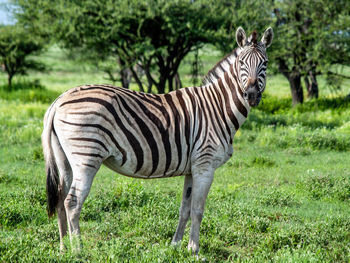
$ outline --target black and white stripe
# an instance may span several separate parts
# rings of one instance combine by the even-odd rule
[[[249,110],[241,98],[235,80],[228,74],[214,83],[201,87],[194,87],[182,89],[165,95],[153,95],[141,93],[107,85],[96,85],[82,86],[69,91],[56,102],[56,109],[54,127],[56,133],[62,134],[67,142],[61,142],[67,146],[66,154],[80,156],[80,164],[92,166],[97,160],[109,163],[112,157],[116,160],[116,164],[129,170],[126,175],[145,178],[162,177],[187,174],[191,172],[191,163],[196,159],[209,162],[216,155],[219,147],[221,151],[228,151],[232,144],[232,136],[247,116]]]
[[[271,27],[266,31],[261,42],[257,42],[254,33],[252,40],[246,42],[244,29],[238,28],[236,37],[239,48],[221,61],[208,73],[203,86],[185,88],[168,93],[156,95],[143,93],[108,85],[87,85],[74,88],[64,93],[53,103],[45,114],[42,138],[47,175],[48,210],[50,216],[57,210],[58,214],[62,248],[68,220],[70,233],[79,235],[79,217],[82,206],[90,190],[94,176],[102,164],[123,175],[139,178],[155,178],[185,175],[184,195],[181,207],[179,224],[172,243],[177,243],[182,237],[186,223],[191,213],[192,222],[189,246],[194,252],[198,253],[199,227],[204,209],[204,203],[213,179],[215,169],[227,161],[233,153],[232,142],[236,132],[246,119],[252,106],[258,105],[265,86],[265,74],[267,63],[266,48],[271,44],[273,33]]]

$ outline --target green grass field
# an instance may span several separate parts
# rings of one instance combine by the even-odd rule
[[[287,81],[281,76],[269,76],[267,90],[262,104],[252,111],[248,119],[235,137],[233,157],[222,167],[217,170],[207,203],[200,236],[200,256],[211,262],[350,262],[350,100],[343,97],[350,92],[350,81],[345,82],[342,90],[335,94],[325,86],[324,79],[320,79],[321,99],[307,101],[302,105],[292,108]],[[183,184],[183,177],[153,180],[138,180],[120,176],[105,168],[101,169],[97,175],[81,215],[81,227],[84,249],[79,256],[69,250],[64,254],[59,253],[59,237],[56,219],[50,221],[46,214],[45,174],[40,139],[42,128],[42,119],[46,109],[59,93],[77,85],[89,83],[108,83],[103,74],[90,65],[85,65],[69,60],[60,49],[54,47],[39,58],[51,66],[51,73],[31,73],[25,80],[39,80],[42,85],[21,90],[6,91],[2,85],[0,92],[0,262],[197,262],[186,250],[189,228],[186,229],[184,241],[179,249],[171,247],[170,242],[176,228]],[[201,53],[204,73],[222,56],[206,47]],[[189,73],[190,58],[182,64],[181,72],[186,86],[191,85]],[[6,83],[6,75],[0,75],[0,85]]]

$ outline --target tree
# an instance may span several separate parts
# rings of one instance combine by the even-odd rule
[[[317,76],[324,74],[328,81],[338,85],[344,76],[335,71],[338,67],[333,65],[343,64],[347,65],[350,61],[350,2],[345,0],[336,1],[326,0],[315,1],[303,0],[261,1],[263,0],[247,1],[239,0],[235,1],[222,1],[226,7],[221,13],[226,19],[220,32],[219,39],[215,45],[225,54],[233,49],[234,37],[232,28],[242,25],[248,33],[255,29],[260,32],[270,25],[274,28],[275,35],[273,43],[269,51],[269,70],[283,74],[289,81],[292,96],[293,104],[302,103],[304,99],[302,85],[303,81],[307,91],[308,97],[317,98],[319,93]]]
[[[18,20],[31,24],[37,18],[51,20],[50,24],[54,25],[53,36],[62,43],[65,48],[79,50],[82,54],[87,54],[97,62],[112,59],[119,68],[121,79],[126,79],[125,74],[131,74],[141,91],[145,90],[145,79],[149,90],[152,86],[156,87],[159,93],[164,93],[167,85],[169,91],[174,90],[174,83],[179,83],[178,69],[183,58],[190,52],[199,48],[205,43],[210,42],[220,29],[222,17],[220,13],[215,10],[219,5],[210,0],[196,1],[180,0],[176,1],[156,0],[132,0],[70,1],[66,0],[52,1],[17,0],[18,4],[22,7],[22,12],[18,12]],[[107,70],[112,73],[110,65]]]
[[[322,0],[318,1],[304,0],[285,0],[275,2],[273,13],[276,19],[275,32],[275,38],[271,56],[275,63],[278,69],[289,81],[293,100],[293,105],[303,102],[302,78],[304,81],[308,96],[312,98],[317,98],[319,91],[317,79],[317,75],[324,74],[331,77],[335,74],[332,70],[332,65],[339,64],[349,63],[350,59],[350,26],[349,19],[350,5],[349,1],[343,0],[338,1]]]
[[[271,1],[255,0],[237,0],[233,1],[229,0],[221,1],[216,10],[216,12],[220,13],[221,19],[221,27],[214,37],[212,43],[224,54],[231,52],[236,46],[235,34],[236,30],[241,25],[248,34],[255,30],[258,32],[264,32],[268,26],[273,25],[274,20],[271,14],[272,4],[271,6]]]
[[[30,58],[30,55],[34,55],[37,54],[43,50],[44,46],[42,42],[34,37],[27,31],[21,27],[16,25],[9,25],[0,27],[0,64],[4,66],[2,66],[2,70],[6,72],[8,76],[8,84],[10,88],[12,85],[12,80],[15,75],[25,75],[29,69],[32,70],[37,70],[41,71],[45,68],[43,64],[36,61]]]

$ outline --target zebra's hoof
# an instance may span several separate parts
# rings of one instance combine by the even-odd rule
[[[181,245],[181,241],[172,241],[171,244],[171,246],[175,248],[179,248]]]

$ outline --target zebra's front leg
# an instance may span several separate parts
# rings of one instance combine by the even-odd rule
[[[200,225],[202,221],[206,199],[213,180],[214,172],[212,169],[206,170],[208,171],[203,171],[203,168],[198,171],[194,171],[192,176],[193,182],[191,204],[191,210],[190,214],[191,218],[191,227],[189,241],[188,246],[188,250],[193,252],[193,254],[198,255],[199,249],[199,235]]]
[[[172,245],[176,245],[180,243],[183,237],[184,231],[188,220],[190,215],[191,206],[192,184],[192,175],[187,175],[185,176],[183,192],[182,201],[179,213],[179,220],[177,228],[172,240]]]

